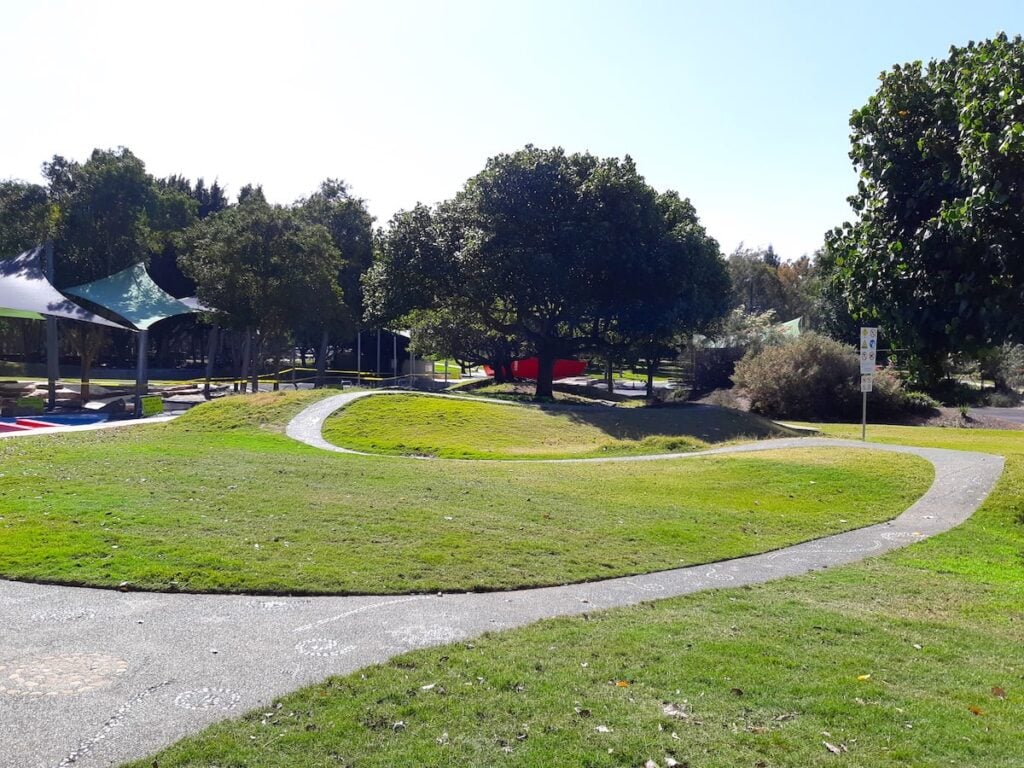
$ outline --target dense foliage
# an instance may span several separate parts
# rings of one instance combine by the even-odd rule
[[[752,410],[773,417],[813,419],[846,419],[855,417],[860,413],[859,367],[858,356],[852,347],[812,332],[791,341],[752,350],[737,364],[734,379],[736,384],[750,400]],[[905,390],[900,378],[892,370],[884,369],[875,374],[873,391],[869,401],[872,414],[893,417],[929,410],[937,404],[926,396]]]
[[[291,206],[270,206],[258,185],[243,186],[233,206],[222,186],[175,176],[159,179],[148,173],[142,160],[127,149],[95,150],[84,163],[57,156],[42,165],[45,186],[10,180],[0,182],[0,257],[7,257],[51,239],[54,245],[57,288],[66,288],[99,279],[142,262],[159,285],[177,297],[197,294],[214,310],[209,318],[235,332],[219,345],[229,347],[238,371],[257,370],[264,341],[272,334],[280,342],[312,347],[320,342],[319,364],[323,369],[330,337],[348,341],[362,312],[360,278],[372,259],[372,220],[363,201],[351,195],[344,182],[328,178],[317,192]],[[132,339],[104,328],[77,323],[62,323],[62,339],[80,355],[84,387],[92,364],[104,347],[114,347],[118,358],[131,357]],[[207,333],[192,316],[171,319],[154,328],[153,345],[162,350],[170,341],[195,342],[195,332]],[[26,360],[42,342],[30,321],[12,320],[2,330],[20,330]]]
[[[495,156],[454,198],[429,209],[423,206],[397,214],[381,241],[378,256],[366,279],[369,317],[387,321],[417,310],[468,318],[475,338],[483,328],[500,345],[512,339],[540,359],[537,396],[550,396],[554,359],[614,348],[646,348],[648,357],[680,330],[702,328],[728,309],[728,278],[715,241],[705,233],[690,202],[672,192],[657,194],[638,173],[632,160],[606,159],[529,146],[517,152]]]
[[[910,352],[920,379],[933,384],[941,374],[941,363],[950,351],[974,352],[1007,341],[1024,341],[1024,315],[1019,311],[1024,297],[1024,41],[1004,36],[952,50],[945,60],[904,64],[882,74],[879,89],[851,118],[852,159],[861,179],[851,203],[858,219],[829,233],[825,261],[830,277],[856,315],[864,320],[883,325]]]

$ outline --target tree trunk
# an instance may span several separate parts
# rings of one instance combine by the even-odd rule
[[[658,366],[659,360],[656,358],[647,361],[646,371],[647,375],[646,386],[646,397],[651,400],[654,396],[654,376]]]
[[[554,354],[547,350],[538,350],[538,375],[534,399],[553,399],[553,374],[555,358]]]
[[[205,369],[204,397],[210,400],[211,379],[215,363],[219,328],[215,323],[210,329],[208,343],[208,352]]]
[[[605,380],[607,389],[610,395],[613,391],[614,386],[613,375],[613,362],[610,356],[606,359]]]
[[[90,379],[91,369],[93,362],[93,357],[91,350],[83,352],[80,356],[81,377],[80,378],[80,396],[83,404],[87,402],[90,396]]]
[[[252,332],[250,328],[246,328],[242,347],[240,376],[241,390],[243,394],[247,391],[251,357],[251,344]]]
[[[495,384],[501,384],[506,382],[506,370],[504,361],[500,359],[496,359],[491,361],[490,365],[493,371],[493,380]]]
[[[104,329],[96,326],[89,326],[72,332],[69,337],[79,353],[81,366],[81,396],[83,402],[87,401],[90,395],[90,376],[91,368],[103,344],[104,336]]]
[[[328,331],[325,327],[322,332],[319,351],[316,361],[316,371],[315,388],[324,388],[325,382],[327,363],[327,357],[329,337]]]
[[[251,377],[252,391],[254,394],[259,392],[259,376],[262,363],[263,339],[258,330],[255,333],[253,343],[251,347],[253,354],[253,361],[251,371]]]

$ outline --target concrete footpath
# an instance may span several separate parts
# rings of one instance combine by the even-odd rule
[[[759,583],[878,555],[947,530],[966,520],[986,497],[1002,473],[1003,459],[987,454],[870,444],[866,448],[921,456],[935,465],[936,479],[924,496],[895,520],[768,553],[714,564],[585,584],[501,593],[422,596],[297,598],[131,593],[0,581],[0,765],[4,768],[55,768],[109,766],[146,755],[213,722],[268,704],[273,698],[333,674],[344,674],[411,649],[463,640],[487,631],[522,626],[546,617],[570,615],[709,589]],[[351,393],[317,403],[291,422],[289,435],[316,438],[325,415],[362,393]],[[866,447],[857,442],[808,438],[765,442],[704,452],[720,453],[793,447]],[[626,457],[630,460],[687,460],[696,454],[670,457]]]

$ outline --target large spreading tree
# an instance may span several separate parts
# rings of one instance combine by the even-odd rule
[[[389,321],[415,310],[443,311],[453,318],[463,314],[473,325],[501,337],[519,340],[540,361],[536,396],[551,397],[554,360],[607,349],[609,345],[665,336],[665,325],[701,324],[708,315],[716,317],[728,307],[728,282],[717,244],[704,233],[689,202],[672,195],[662,198],[639,176],[632,159],[600,159],[588,153],[568,154],[560,149],[544,150],[529,146],[517,152],[495,156],[454,198],[430,210],[422,206],[397,215],[382,238],[376,261],[366,280],[369,316]]]
[[[906,348],[921,380],[933,383],[948,352],[973,352],[1004,341],[1024,341],[1024,140],[1024,40],[1002,36],[951,50],[946,60],[904,64],[882,74],[877,92],[852,116],[851,157],[860,177],[857,193],[849,199],[858,219],[829,233],[822,266],[859,320],[882,324],[897,344]]]

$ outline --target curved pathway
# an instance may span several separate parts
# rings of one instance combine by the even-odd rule
[[[892,521],[763,554],[713,564],[578,585],[484,594],[467,593],[430,596],[272,598],[268,597],[131,593],[0,581],[0,765],[4,768],[54,768],[108,766],[148,754],[213,722],[267,704],[275,697],[333,674],[344,674],[408,650],[464,639],[488,631],[520,626],[546,617],[570,615],[714,588],[758,583],[871,557],[949,529],[969,518],[1001,476],[1003,459],[987,454],[806,438],[770,441],[703,452],[707,454],[806,446],[866,448],[921,456],[935,465],[935,481],[923,497]],[[319,427],[331,411],[365,393],[350,393],[316,403],[290,423],[287,434],[319,447],[343,451],[321,441]],[[598,461],[681,460],[697,454],[654,457],[622,457]]]

